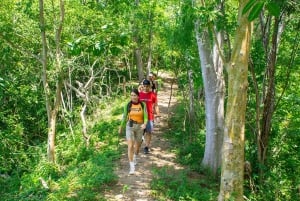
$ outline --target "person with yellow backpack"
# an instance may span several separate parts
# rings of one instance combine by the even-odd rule
[[[148,121],[148,116],[147,109],[145,103],[140,101],[139,98],[139,91],[136,89],[132,89],[132,90],[130,95],[131,99],[128,103],[125,104],[123,112],[123,116],[120,127],[119,128],[119,134],[122,134],[123,128],[126,127],[126,137],[128,148],[128,156],[130,168],[129,174],[134,174],[135,170],[135,166],[137,163],[137,156],[139,153],[140,147],[142,143],[142,139],[144,131],[145,128]]]

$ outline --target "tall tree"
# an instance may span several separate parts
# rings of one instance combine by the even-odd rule
[[[248,73],[248,64],[250,49],[251,32],[252,26],[248,19],[248,15],[242,13],[244,7],[248,1],[246,0],[239,0],[239,6],[237,22],[237,28],[235,34],[231,58],[225,65],[228,75],[228,99],[226,107],[226,112],[224,134],[222,157],[221,178],[220,192],[218,199],[219,201],[228,200],[243,201],[244,161],[244,149],[245,139],[244,134],[247,97],[247,91],[248,83],[247,79]]]
[[[46,26],[44,10],[44,0],[39,0],[40,24],[41,31],[42,51],[41,56],[42,54],[42,77],[44,89],[46,108],[47,108],[48,122],[48,141],[47,150],[48,160],[51,162],[55,162],[55,144],[56,126],[57,116],[61,101],[61,95],[63,83],[63,75],[61,61],[61,54],[60,43],[62,30],[64,19],[64,1],[62,0],[59,1],[60,13],[58,22],[58,26],[56,27],[55,42],[56,47],[55,50],[55,59],[54,64],[57,74],[57,78],[55,86],[56,86],[53,92],[50,87],[47,73],[48,63],[48,55],[47,46],[48,48],[46,37]]]
[[[154,20],[154,16],[153,18],[154,12],[153,14],[152,8],[149,12],[149,22],[150,20],[149,27],[148,46],[148,52],[147,67],[147,71],[146,75],[148,76],[151,71],[152,59],[152,43],[153,33],[153,29],[152,25]],[[148,80],[148,77],[147,78]]]
[[[266,1],[254,3],[252,7],[248,6],[255,1],[250,1],[245,9],[252,9],[251,11],[250,20],[254,20],[255,18],[259,18],[259,31],[257,37],[264,51],[264,56],[263,60],[265,65],[263,82],[261,85],[261,90],[259,90],[259,85],[256,80],[254,68],[252,71],[254,87],[256,90],[256,137],[258,161],[261,167],[265,166],[265,162],[267,158],[267,152],[269,144],[272,125],[272,121],[275,110],[275,105],[279,103],[276,99],[276,85],[275,80],[277,60],[281,39],[282,34],[284,31],[290,15],[297,10],[296,2],[287,0],[289,1]],[[261,177],[263,173],[263,168],[259,168]],[[253,64],[255,65],[258,63],[254,61]]]
[[[140,28],[138,19],[139,19],[136,15],[133,20],[133,41],[135,42],[134,53],[136,61],[137,71],[138,69],[138,75],[139,81],[142,81],[143,77],[144,79],[143,60],[142,56],[141,43]],[[139,0],[135,0],[135,5],[137,9],[136,9],[138,12],[139,4],[140,4]]]
[[[212,173],[216,176],[217,171],[221,164],[221,153],[223,137],[224,119],[224,110],[225,84],[223,74],[223,62],[220,55],[220,46],[222,46],[222,39],[221,32],[216,32],[211,29],[215,29],[214,24],[213,26],[211,21],[207,23],[211,25],[211,26],[206,26],[202,23],[200,27],[200,20],[198,19],[195,25],[195,29],[201,68],[202,75],[204,87],[205,101],[205,116],[206,132],[205,149],[204,156],[202,161],[202,165],[211,169]],[[215,40],[211,46],[211,43],[214,40],[209,36],[211,36],[211,32],[216,34]],[[205,3],[203,1],[201,6],[205,7]],[[210,14],[204,13],[202,15],[208,15]]]

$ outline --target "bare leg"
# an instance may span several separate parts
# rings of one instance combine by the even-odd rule
[[[135,150],[134,151],[135,155],[138,155],[139,153],[142,142],[141,140],[141,142],[135,141],[135,147],[134,145]]]
[[[149,149],[151,138],[151,133],[145,133],[144,138],[145,136],[145,144],[144,153],[147,154],[149,153]]]
[[[149,147],[150,145],[152,134],[150,133],[145,133],[145,143],[146,147]]]
[[[128,156],[129,162],[133,162],[134,147],[134,142],[131,140],[127,140],[128,148]]]
[[[130,168],[129,174],[134,174],[135,170],[133,159],[134,151],[134,142],[131,140],[127,140],[128,148],[128,156]]]

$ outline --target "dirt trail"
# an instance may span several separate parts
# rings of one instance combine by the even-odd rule
[[[147,155],[143,153],[144,144],[142,144],[141,150],[137,160],[136,171],[134,175],[129,175],[129,167],[126,142],[123,135],[120,143],[122,154],[119,164],[115,171],[119,178],[118,183],[109,191],[105,192],[105,199],[109,201],[154,201],[155,199],[151,197],[151,193],[150,185],[152,178],[152,169],[156,167],[171,166],[176,169],[181,168],[178,164],[174,163],[175,155],[168,151],[170,146],[169,142],[162,138],[162,136],[167,129],[168,113],[169,111],[169,116],[172,115],[172,107],[176,104],[176,100],[174,96],[171,96],[171,102],[170,99],[172,78],[167,74],[158,74],[159,77],[163,79],[163,86],[160,87],[158,95],[158,101],[161,115],[159,123],[156,122],[154,132],[151,143],[151,152]],[[173,95],[177,87],[178,86],[174,83],[172,87],[173,89]],[[170,100],[170,108],[168,108],[169,102]]]

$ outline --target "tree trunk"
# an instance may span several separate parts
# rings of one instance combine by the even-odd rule
[[[45,97],[45,101],[47,113],[48,121],[48,128],[50,128],[51,116],[51,106],[49,98],[50,92],[47,76],[47,48],[46,35],[45,28],[44,9],[44,4],[43,0],[39,0],[39,4],[40,24],[41,33],[42,51],[41,53],[42,59],[41,58],[42,64],[42,78],[44,91]]]
[[[85,116],[85,114],[87,106],[87,102],[85,101],[84,105],[82,106],[80,114],[82,123],[82,130],[83,138],[85,141],[87,148],[89,145],[90,136],[87,133],[87,126]]]
[[[152,59],[152,46],[153,30],[153,22],[154,24],[153,20],[154,16],[152,15],[154,15],[152,9],[149,12],[149,30],[148,41],[149,39],[148,44],[148,56],[147,67],[147,71],[146,76],[147,74],[147,79],[149,79],[148,75],[149,75],[151,71]]]
[[[145,78],[143,70],[143,66],[142,57],[141,50],[139,47],[135,49],[136,67],[137,66],[138,73],[138,77],[139,81],[141,81]]]
[[[190,70],[188,71],[189,89],[189,122],[190,126],[189,129],[189,133],[190,137],[189,138],[190,142],[193,142],[195,138],[194,131],[195,131],[194,127],[195,123],[195,119],[194,102],[194,84],[193,79],[192,70]]]
[[[258,156],[258,160],[262,167],[265,163],[268,145],[269,143],[269,138],[271,130],[271,122],[275,107],[275,75],[277,55],[277,51],[279,40],[279,26],[280,20],[277,18],[275,18],[274,23],[274,27],[272,36],[270,52],[267,55],[268,62],[267,69],[267,82],[265,95],[263,105],[264,105],[263,109],[261,131],[259,131],[257,136]],[[262,171],[260,171],[260,175],[262,178]]]
[[[133,27],[134,27],[134,35],[133,39],[135,43],[136,47],[134,50],[135,60],[136,58],[136,64],[138,72],[138,77],[139,81],[141,81],[145,78],[143,70],[143,63],[141,50],[140,46],[139,33],[139,28],[137,22],[133,22],[135,23]],[[135,4],[138,8],[139,4],[139,0],[135,0]]]
[[[247,93],[248,83],[247,79],[248,71],[248,64],[250,48],[251,30],[251,24],[248,20],[246,14],[242,16],[242,11],[245,5],[249,1],[245,0],[239,0],[239,7],[238,24],[233,49],[232,56],[229,62],[226,66],[228,74],[228,101],[226,107],[226,113],[224,133],[223,150],[221,176],[221,180],[220,191],[218,199],[219,201],[228,200],[243,201],[243,191],[244,169],[244,137],[245,117],[247,98]]]
[[[55,161],[55,142],[56,130],[56,126],[57,116],[61,102],[61,95],[63,83],[60,78],[60,80],[57,82],[56,89],[56,94],[55,99],[54,106],[51,112],[50,127],[49,125],[48,136],[48,144],[47,153],[48,159],[49,161],[54,163]]]
[[[211,169],[212,173],[216,176],[217,171],[221,164],[221,152],[223,136],[224,118],[224,87],[223,68],[223,64],[219,62],[214,63],[213,58],[217,58],[217,56],[212,56],[212,49],[210,46],[210,40],[207,29],[204,29],[199,32],[199,26],[196,22],[196,37],[198,46],[198,50],[201,64],[201,68],[204,85],[205,102],[206,126],[206,136],[204,157],[202,161],[202,165]],[[214,55],[216,55],[218,51],[214,50]]]
[[[48,119],[48,139],[47,154],[49,162],[55,162],[55,144],[56,124],[57,114],[60,106],[61,100],[61,96],[63,81],[63,74],[61,71],[60,47],[60,41],[62,29],[62,25],[64,20],[64,4],[63,0],[60,0],[60,16],[58,28],[56,30],[55,40],[56,44],[56,55],[55,66],[58,73],[58,80],[56,81],[56,85],[55,96],[53,105],[52,107],[50,99],[51,93],[47,77],[47,47],[45,26],[44,9],[44,0],[39,0],[40,24],[41,29],[42,51],[42,77],[44,89],[46,106]]]

